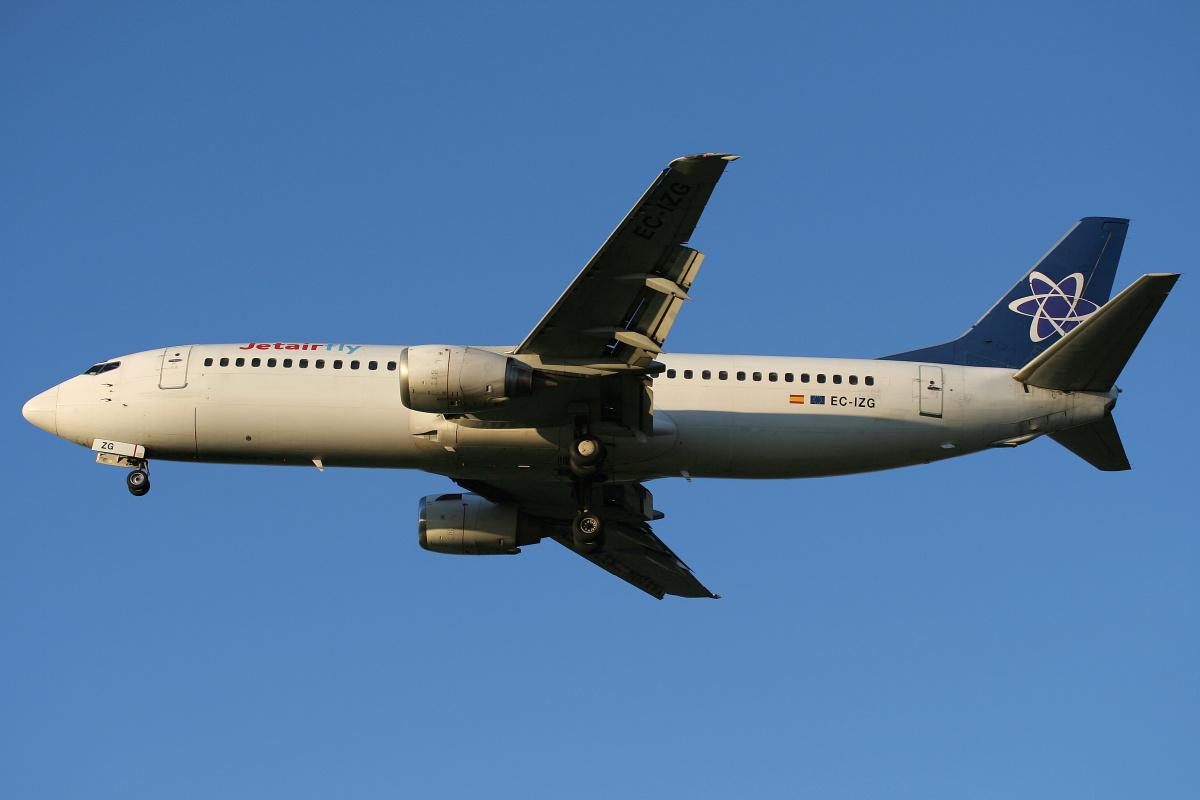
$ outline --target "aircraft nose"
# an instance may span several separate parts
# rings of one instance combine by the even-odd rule
[[[24,404],[22,411],[24,418],[36,426],[57,436],[56,416],[58,396],[58,387],[56,386],[36,396]]]

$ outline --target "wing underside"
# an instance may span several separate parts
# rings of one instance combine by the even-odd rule
[[[604,512],[608,521],[605,549],[595,554],[579,553],[572,545],[571,521],[577,511],[571,484],[564,482],[545,482],[456,480],[463,488],[497,504],[516,504],[543,522],[548,537],[614,575],[659,599],[667,595],[686,597],[718,597],[700,583],[686,564],[655,535],[648,523],[649,519],[662,516],[652,510],[652,495],[639,484],[617,484],[607,488]]]

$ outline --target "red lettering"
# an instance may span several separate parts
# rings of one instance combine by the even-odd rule
[[[240,347],[237,349],[254,349],[256,346],[255,342],[250,344],[244,347]]]
[[[282,349],[297,350],[301,347],[297,344],[288,344]]]
[[[269,349],[272,347],[268,344],[260,344],[256,345],[257,349]]]

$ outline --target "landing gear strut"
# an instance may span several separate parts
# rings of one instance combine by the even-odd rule
[[[577,418],[574,438],[569,447],[569,467],[574,479],[574,491],[579,510],[572,524],[572,543],[575,550],[585,556],[601,552],[605,544],[604,519],[591,510],[595,506],[593,489],[596,482],[604,481],[604,476],[599,474],[607,455],[604,443],[589,433],[586,418]]]
[[[144,464],[142,467],[134,470],[129,473],[126,480],[127,486],[131,494],[139,497],[145,495],[150,489],[150,483],[148,474]]]

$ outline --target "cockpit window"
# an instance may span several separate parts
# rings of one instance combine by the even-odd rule
[[[82,374],[86,375],[96,375],[114,370],[120,366],[119,360],[114,362],[100,363],[92,366]]]

